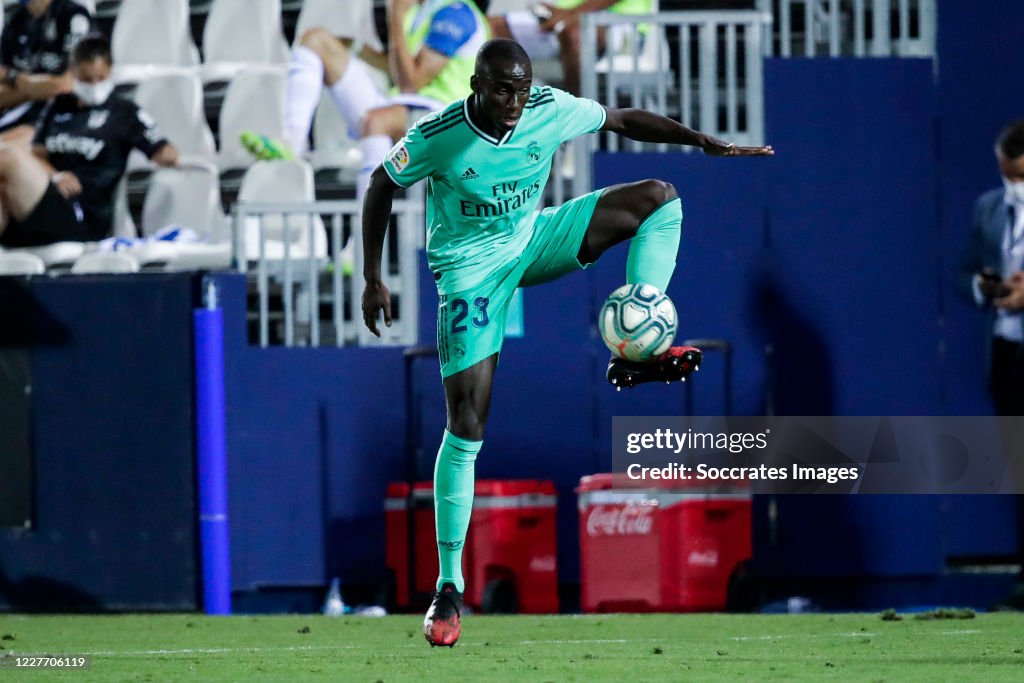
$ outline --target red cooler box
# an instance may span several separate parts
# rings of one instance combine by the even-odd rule
[[[507,609],[515,603],[520,613],[553,613],[558,611],[556,544],[556,490],[550,481],[526,480],[484,480],[476,482],[473,514],[463,556],[463,569],[467,585],[465,603],[479,610],[485,602]],[[415,484],[413,492],[415,544],[414,597],[410,600],[408,580],[407,500],[409,487],[404,483],[393,483],[388,486],[386,503],[386,561],[396,580],[396,603],[400,606],[417,606],[433,590],[438,572],[438,562],[434,523],[432,483],[423,482]]]
[[[584,612],[635,611],[712,611],[725,609],[729,578],[738,564],[752,555],[750,489],[703,488],[683,482],[638,482],[621,475],[601,474],[583,477],[578,488],[580,519],[582,606]]]

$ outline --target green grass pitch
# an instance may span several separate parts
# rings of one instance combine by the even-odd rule
[[[325,618],[321,616],[206,617],[199,615],[59,616],[0,615],[0,657],[16,653],[93,655],[91,671],[0,671],[0,680],[149,681],[248,681],[252,680],[415,681],[740,681],[1024,681],[1024,614],[982,614],[973,619],[883,621],[877,614],[807,615],[629,615],[466,617],[461,642],[453,649],[428,647],[420,632],[421,617],[411,616]]]

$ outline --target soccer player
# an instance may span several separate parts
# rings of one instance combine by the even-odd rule
[[[20,0],[19,6],[11,16],[0,38],[0,141],[25,145],[26,149],[32,138],[35,123],[45,103],[56,94],[70,92],[72,83],[69,65],[72,48],[91,31],[91,20],[87,10],[72,0]]]
[[[516,287],[540,284],[589,266],[612,245],[631,239],[625,276],[628,283],[648,283],[664,291],[674,270],[682,217],[680,200],[671,184],[650,179],[598,190],[533,215],[548,178],[553,154],[561,143],[589,132],[610,131],[637,140],[695,146],[714,156],[772,155],[772,147],[738,147],[686,127],[671,119],[638,109],[612,109],[549,87],[533,87],[531,62],[520,45],[506,38],[487,41],[477,55],[470,96],[415,124],[374,171],[365,200],[363,218],[365,288],[362,300],[364,323],[376,335],[378,314],[391,324],[390,293],[381,278],[381,255],[395,190],[428,178],[428,259],[439,293],[438,344],[447,409],[447,425],[435,463],[434,490],[440,574],[423,629],[429,644],[453,646],[461,634],[460,615],[464,585],[461,560],[474,494],[474,463],[481,446],[509,301]],[[615,358],[608,366],[608,379],[618,386],[684,379],[700,361],[700,351],[689,347],[676,347],[649,363],[631,363]]]
[[[73,94],[59,95],[46,107],[40,117],[31,152],[19,145],[0,143],[0,244],[10,247],[38,246],[61,241],[96,241],[110,233],[115,189],[124,171],[131,148],[138,148],[160,166],[175,166],[179,158],[178,152],[159,132],[151,118],[132,101],[113,95],[110,46],[104,37],[88,35],[75,46],[72,60]]]

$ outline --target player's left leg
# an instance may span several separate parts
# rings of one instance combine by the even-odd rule
[[[447,424],[435,463],[434,482],[435,516],[440,570],[431,607],[424,620],[424,635],[431,645],[454,645],[461,633],[460,613],[465,582],[462,571],[462,557],[472,509],[475,484],[475,460],[481,448],[490,405],[493,378],[503,340],[508,306],[520,277],[519,265],[512,260],[498,259],[496,271],[484,280],[466,289],[439,295],[437,339],[447,410]],[[446,273],[447,278],[457,273]]]
[[[673,186],[660,180],[646,180],[610,187],[604,191],[593,212],[577,256],[581,264],[593,263],[606,250],[627,239],[631,240],[627,260],[626,282],[630,284],[646,283],[665,291],[674,271],[680,237],[682,216],[681,203]],[[627,387],[646,382],[683,380],[698,367],[702,359],[700,351],[692,347],[676,346],[650,363],[637,363],[612,357],[607,372],[608,380],[617,387]]]
[[[461,634],[461,614],[465,584],[462,569],[463,550],[472,512],[475,483],[475,461],[483,443],[483,434],[489,410],[493,376],[497,361],[496,353],[468,368],[445,378],[443,382],[447,407],[447,426],[435,461],[434,482],[435,520],[439,560],[439,575],[432,601],[424,620],[424,635],[431,646],[454,646]]]

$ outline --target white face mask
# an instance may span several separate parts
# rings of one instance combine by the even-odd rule
[[[114,85],[112,79],[108,79],[95,83],[87,83],[75,80],[73,84],[73,91],[78,98],[88,106],[96,106],[104,103],[112,93],[114,89]]]

